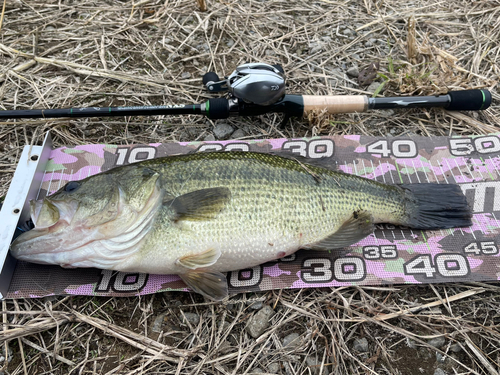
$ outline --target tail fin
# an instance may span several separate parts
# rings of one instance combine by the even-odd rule
[[[408,215],[406,225],[413,228],[420,229],[437,229],[469,226],[472,225],[472,212],[462,191],[459,185],[439,184],[428,183],[430,184],[405,184],[400,186],[408,192],[408,200],[407,211]]]

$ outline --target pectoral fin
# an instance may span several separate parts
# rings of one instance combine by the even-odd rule
[[[341,248],[349,246],[361,240],[373,232],[374,228],[373,219],[371,215],[365,211],[356,211],[337,231],[319,242],[306,246],[305,248],[316,250],[328,250]]]
[[[230,189],[223,187],[218,187],[216,188],[211,188],[198,190],[174,198],[164,202],[164,205],[169,207],[175,211],[175,215],[174,220],[190,220],[195,221],[211,219],[215,217],[226,205],[230,200],[231,196]]]
[[[179,275],[184,282],[194,291],[207,297],[218,302],[228,296],[228,290],[227,281],[225,275],[219,272],[215,272],[198,270],[193,270]]]
[[[176,263],[188,269],[194,270],[200,268],[204,268],[213,265],[217,261],[221,254],[219,250],[213,249],[209,249],[209,250],[199,253],[182,257],[177,259]]]

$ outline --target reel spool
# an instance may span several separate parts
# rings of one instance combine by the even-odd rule
[[[264,106],[268,106],[277,102],[283,98],[285,94],[285,81],[284,72],[281,66],[262,63],[249,63],[238,66],[231,75],[222,81],[215,72],[207,72],[203,77],[203,82],[209,92],[216,92],[229,91],[233,98],[240,99],[244,102]]]

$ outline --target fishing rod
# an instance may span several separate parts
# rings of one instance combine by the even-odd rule
[[[269,113],[285,113],[284,124],[291,117],[301,117],[312,111],[319,110],[332,114],[361,112],[376,109],[413,108],[418,107],[422,108],[441,107],[450,110],[484,110],[490,106],[492,97],[488,90],[482,89],[451,91],[445,95],[394,97],[375,98],[359,95],[325,96],[285,94],[285,75],[281,66],[262,63],[249,63],[238,66],[230,76],[222,79],[214,72],[205,73],[203,83],[208,91],[213,93],[228,91],[228,98],[211,98],[200,104],[176,104],[145,106],[103,107],[93,107],[53,109],[10,110],[0,111],[0,119],[35,118],[131,116],[148,115],[204,115],[211,119],[223,119],[234,116],[254,116]]]

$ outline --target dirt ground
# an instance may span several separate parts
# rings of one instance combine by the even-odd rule
[[[212,121],[200,116],[174,116],[20,120],[0,121],[0,197],[5,195],[24,144],[41,144],[44,133],[50,129],[56,146],[95,143],[127,144],[232,138],[255,139],[341,134],[397,135],[469,135],[496,132],[500,117],[498,86],[499,79],[500,1],[355,0],[351,1],[317,0],[268,0],[206,1],[207,11],[201,11],[197,0],[110,0],[106,1],[42,0],[5,0],[0,21],[0,109],[20,109],[202,103],[210,97],[200,82],[207,70],[226,76],[244,62],[281,63],[287,76],[287,93],[318,95],[414,95],[441,94],[451,90],[485,88],[493,92],[493,104],[487,111],[455,113],[440,109],[389,110],[331,116],[317,113],[305,119],[293,119],[280,128],[281,116],[273,115]],[[500,370],[499,285],[472,283],[427,286],[362,287],[304,290],[283,290],[237,295],[221,304],[207,302],[196,294],[170,292],[134,298],[67,297],[2,301],[0,374],[377,374],[498,374]],[[261,308],[261,302],[274,310],[269,330],[254,340],[245,328]],[[357,74],[375,62],[379,66],[372,78],[361,81]],[[402,310],[422,306],[404,314]]]

